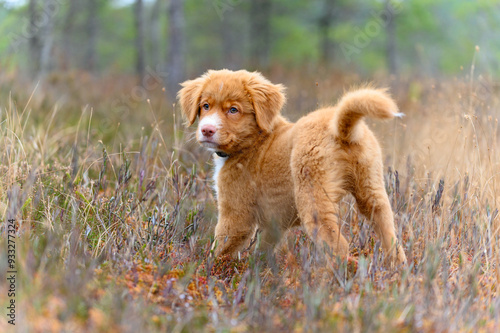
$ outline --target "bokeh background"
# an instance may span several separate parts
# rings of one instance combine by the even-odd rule
[[[16,71],[26,75],[43,76],[52,72],[85,71],[101,77],[110,74],[134,74],[142,78],[149,70],[172,83],[198,75],[209,68],[247,69],[265,71],[273,69],[329,72],[333,70],[354,73],[367,77],[376,74],[411,76],[459,75],[470,68],[476,45],[480,48],[475,66],[482,72],[494,76],[500,76],[500,3],[495,0],[468,1],[454,0],[414,0],[410,1],[370,0],[366,1],[326,0],[299,1],[295,0],[98,0],[10,0],[0,2],[0,32],[3,37],[0,44],[1,71]]]

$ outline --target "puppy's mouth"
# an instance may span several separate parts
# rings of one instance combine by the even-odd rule
[[[207,148],[215,149],[219,148],[220,145],[218,143],[208,140],[202,140],[198,142],[204,147]]]
[[[224,152],[225,151],[220,150],[220,145],[212,141],[208,141],[204,140],[205,141],[199,141],[200,144],[204,147],[213,152],[218,156],[224,158],[226,158],[230,155]]]

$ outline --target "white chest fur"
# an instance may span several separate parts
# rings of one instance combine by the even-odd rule
[[[215,154],[213,155],[214,163],[214,170],[212,178],[213,180],[213,184],[216,195],[217,198],[218,196],[218,179],[220,171],[224,165],[226,160],[227,160],[227,157],[221,157]]]

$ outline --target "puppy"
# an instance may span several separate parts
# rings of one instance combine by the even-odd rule
[[[384,185],[381,149],[375,137],[363,121],[363,117],[386,119],[402,116],[393,100],[383,90],[363,89],[347,93],[335,107],[322,108],[303,117],[294,124],[281,117],[280,112],[285,102],[284,86],[273,84],[257,72],[221,70],[217,71],[210,70],[199,78],[184,82],[178,94],[182,110],[190,126],[199,118],[196,136],[199,143],[214,152],[215,171],[213,175],[218,205],[218,220],[215,230],[215,255],[238,255],[249,243],[256,230],[261,230],[261,246],[272,249],[286,229],[301,225],[316,244],[327,247],[328,252],[347,259],[349,251],[348,243],[340,231],[339,202],[344,195],[351,193],[355,198],[361,213],[371,220],[391,263],[403,264],[406,260],[404,252],[396,237],[393,215]]]

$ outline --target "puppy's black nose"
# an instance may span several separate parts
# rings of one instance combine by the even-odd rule
[[[211,125],[204,125],[201,129],[203,136],[207,137],[211,137],[215,134],[217,130],[215,126]]]

